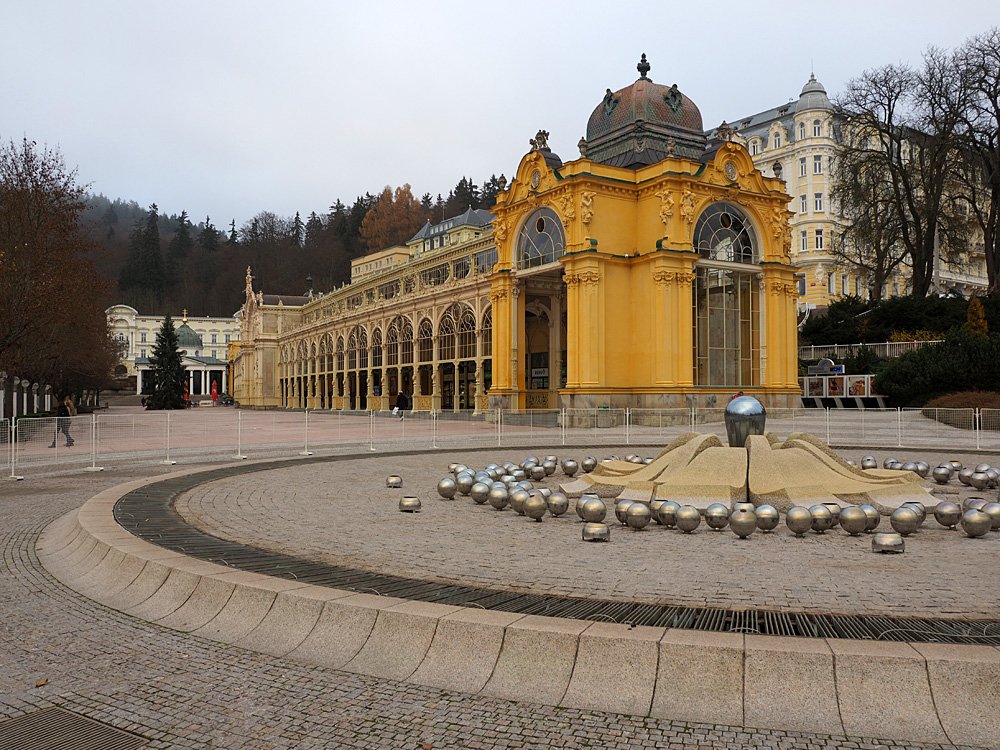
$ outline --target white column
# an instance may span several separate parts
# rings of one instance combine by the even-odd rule
[[[137,387],[136,395],[141,395],[143,386],[143,370],[137,368],[136,373],[136,389]]]

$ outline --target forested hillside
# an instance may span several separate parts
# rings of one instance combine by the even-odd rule
[[[336,199],[326,213],[286,217],[264,210],[242,224],[182,211],[180,215],[162,215],[155,204],[144,208],[135,202],[90,194],[83,217],[95,241],[103,250],[96,261],[99,271],[113,281],[111,295],[106,304],[127,303],[145,314],[178,314],[185,308],[191,316],[229,316],[242,304],[246,268],[250,266],[256,279],[255,287],[274,294],[303,294],[306,290],[306,277],[312,276],[315,291],[330,291],[349,281],[351,259],[408,241],[427,221],[434,223],[472,208],[490,208],[500,187],[495,174],[480,187],[464,176],[446,198],[426,193],[418,200],[407,185],[357,197],[350,206]]]

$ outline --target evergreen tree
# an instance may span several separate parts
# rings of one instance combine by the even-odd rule
[[[970,333],[976,335],[988,335],[988,328],[984,308],[978,297],[973,297],[969,304],[967,312],[967,319],[965,325],[965,329]]]
[[[164,263],[160,243],[158,206],[154,203],[150,207],[147,216],[145,226],[139,238],[138,257],[139,264],[138,273],[138,286],[158,295],[162,290],[164,285]]]
[[[211,253],[219,249],[219,235],[218,231],[212,224],[209,216],[206,216],[205,225],[199,235],[198,241],[203,250]]]
[[[239,244],[238,236],[237,231],[235,225],[235,219],[233,219],[231,223],[231,227],[229,235],[228,241],[230,245],[235,246]]]
[[[429,217],[431,213],[433,208],[433,199],[432,195],[428,191],[422,195],[420,202],[422,208]]]
[[[177,259],[181,259],[186,257],[190,254],[194,244],[190,232],[190,222],[186,211],[182,210],[179,220],[179,226],[177,231],[168,245],[168,258]]]
[[[150,360],[154,391],[146,401],[148,409],[185,409],[184,389],[186,377],[186,369],[183,365],[178,345],[178,340],[172,319],[168,312],[165,317],[158,334]]]
[[[496,197],[500,190],[500,185],[499,180],[495,174],[491,174],[490,178],[484,182],[480,195],[480,200],[478,208],[489,209],[496,203]]]
[[[323,223],[319,216],[314,211],[310,213],[305,225],[305,245],[308,247],[316,245],[319,241],[324,228]]]
[[[302,247],[305,239],[305,226],[300,218],[300,214],[297,210],[291,226],[290,237],[293,244],[297,247]]]

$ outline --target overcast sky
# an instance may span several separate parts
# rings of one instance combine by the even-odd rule
[[[578,157],[577,143],[606,89],[619,90],[639,77],[634,66],[645,51],[654,82],[675,84],[699,106],[707,129],[797,98],[812,69],[831,97],[864,69],[897,62],[917,62],[928,45],[952,47],[1000,22],[997,0],[729,2],[722,0],[620,2],[372,2],[211,0],[166,2],[7,0],[0,19],[0,137],[56,145],[92,192],[158,206],[167,214],[186,209],[196,223],[210,214],[215,225],[241,224],[263,209],[284,215],[324,213],[337,197],[349,204],[361,193],[409,182],[415,195],[446,193],[465,174],[479,184],[492,173],[511,176],[538,128],[550,131],[550,146],[567,161]]]

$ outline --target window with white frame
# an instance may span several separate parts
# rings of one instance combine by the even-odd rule
[[[211,334],[211,343],[213,344],[217,343],[217,334],[213,334],[215,333]]]
[[[773,136],[773,148],[777,149],[781,147],[781,136],[780,132],[775,132]]]
[[[750,151],[751,155],[757,155],[759,152],[760,144],[759,140],[755,139],[750,142]]]
[[[799,140],[805,139],[806,127],[804,122],[799,124],[798,130],[799,134]]]
[[[142,343],[146,343],[147,341],[147,335],[145,332],[141,332],[143,333],[140,333],[140,342]]]
[[[146,358],[147,356],[147,350],[145,349],[141,349],[140,352],[140,357],[142,358]]]
[[[803,194],[800,197],[800,213],[803,214],[807,213],[808,208],[807,207],[807,196]]]
[[[820,137],[822,133],[822,124],[820,120],[813,120],[813,137]]]
[[[822,174],[823,172],[822,156],[816,155],[813,159],[813,174]]]
[[[807,173],[806,160],[805,156],[799,159],[799,177],[805,177]]]
[[[814,193],[814,209],[817,213],[823,211],[823,193]]]
[[[801,235],[800,239],[801,245],[801,251],[805,253],[808,249],[808,235],[807,231],[801,231]]]
[[[835,292],[836,285],[835,284],[835,273],[832,271],[830,271],[827,276],[827,293],[832,296]]]
[[[824,229],[815,229],[815,246],[816,250],[822,250],[824,247]]]

